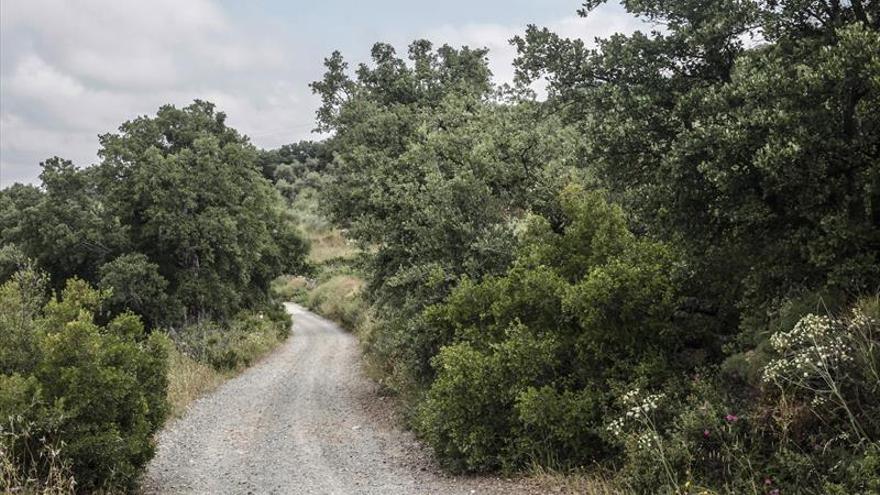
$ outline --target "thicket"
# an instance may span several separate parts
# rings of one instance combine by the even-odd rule
[[[261,152],[225,123],[225,115],[206,102],[198,101],[182,109],[164,105],[154,117],[139,117],[100,137],[99,163],[82,169],[58,157],[43,162],[40,186],[16,184],[0,192],[0,270],[3,308],[0,314],[0,391],[2,490],[11,491],[63,484],[58,490],[69,491],[71,479],[79,492],[132,490],[153,451],[152,434],[163,424],[169,408],[178,415],[184,404],[227,373],[249,365],[290,334],[290,318],[270,291],[270,282],[282,274],[306,271],[308,245],[275,187],[262,176]]]
[[[3,491],[27,488],[6,485],[11,482],[35,483],[53,478],[52,470],[62,464],[75,481],[75,489],[86,492],[102,489],[133,489],[154,448],[152,436],[164,422],[166,411],[166,368],[167,340],[159,333],[147,334],[139,317],[127,312],[108,319],[99,310],[107,294],[78,279],[70,279],[57,298],[46,298],[46,279],[33,269],[25,269],[15,274],[0,287],[0,325],[4,339],[0,352],[0,433],[3,437],[0,455],[4,464]]]
[[[375,44],[371,62],[351,71],[339,52],[326,59],[327,74],[312,87],[324,100],[317,118],[322,129],[334,133],[325,145],[333,159],[323,167],[322,210],[369,255],[363,297],[373,309],[358,323],[369,360],[382,372],[382,383],[403,397],[412,426],[434,447],[441,461],[456,470],[520,469],[533,465],[559,469],[608,468],[621,489],[643,493],[870,493],[880,486],[878,409],[880,250],[880,15],[876,3],[624,1],[624,7],[656,28],[597,41],[595,49],[533,26],[517,39],[516,86],[494,87],[484,51],[414,42],[403,59],[389,45]],[[548,99],[538,102],[526,85],[543,78],[547,82]],[[603,2],[585,3],[582,16]]]

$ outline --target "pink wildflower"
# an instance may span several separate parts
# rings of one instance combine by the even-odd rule
[[[738,421],[739,417],[733,414],[727,414],[725,417],[726,421],[730,422],[734,422]]]

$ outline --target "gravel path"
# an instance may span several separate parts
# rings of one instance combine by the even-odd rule
[[[184,417],[170,424],[158,436],[158,452],[148,469],[144,483],[145,493],[266,494],[422,494],[521,493],[529,490],[513,481],[494,478],[451,477],[440,472],[412,435],[396,426],[392,406],[378,396],[375,385],[361,374],[359,349],[354,337],[333,323],[289,303],[294,322],[293,336],[259,364],[221,386],[216,392],[194,403]]]

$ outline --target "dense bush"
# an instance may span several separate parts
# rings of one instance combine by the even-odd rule
[[[152,437],[166,418],[166,343],[159,334],[146,335],[140,319],[131,313],[119,314],[103,326],[95,323],[101,316],[101,305],[107,295],[76,279],[69,280],[60,295],[45,302],[43,279],[32,270],[20,271],[0,287],[0,416],[3,420],[2,450],[19,472],[48,477],[53,466],[49,457],[33,456],[46,444],[60,448],[60,456],[75,478],[77,490],[87,492],[97,489],[128,490],[134,487],[154,448]]]
[[[116,313],[131,311],[141,316],[149,326],[155,327],[164,322],[173,322],[182,320],[183,307],[165,293],[169,282],[159,274],[159,266],[149,261],[142,253],[131,253],[119,257],[101,266],[99,270],[100,278],[99,287],[109,292],[106,302],[107,308]]]
[[[772,359],[757,366],[762,384],[759,388],[729,387],[737,378],[706,371],[685,382],[670,383],[662,391],[651,393],[636,388],[620,395],[608,416],[607,438],[624,452],[620,481],[638,493],[657,493],[659,486],[669,493],[710,488],[727,493],[767,492],[784,493],[873,493],[880,488],[880,466],[878,452],[880,398],[880,308],[875,297],[862,299],[850,313],[837,316],[808,314],[787,330],[781,330],[772,336]]]
[[[794,292],[824,290],[848,295],[880,287],[880,264],[877,228],[880,223],[880,148],[876,145],[880,128],[880,26],[876,4],[860,2],[790,2],[724,0],[712,3],[623,1],[626,10],[665,29],[612,36],[590,49],[581,39],[567,39],[534,25],[518,40],[517,71],[525,83],[545,76],[549,82],[548,110],[582,131],[581,159],[640,225],[686,252],[704,303],[729,316],[728,325],[735,326],[739,315],[760,319]],[[747,346],[758,344],[764,323],[750,326]],[[604,1],[584,2],[583,16]]]
[[[663,29],[615,35],[592,46],[532,25],[517,39],[517,88],[497,90],[491,85],[483,52],[414,42],[405,61],[387,44],[374,45],[373,60],[350,77],[341,54],[328,57],[326,78],[312,85],[325,104],[317,111],[320,126],[335,133],[326,146],[333,152],[322,197],[329,215],[371,254],[364,296],[372,306],[360,330],[369,361],[383,383],[404,397],[410,419],[447,465],[460,470],[481,470],[527,466],[582,467],[604,459],[623,489],[643,493],[870,493],[877,490],[877,341],[870,310],[850,313],[859,295],[880,289],[878,165],[880,14],[871,2],[622,2],[626,11]],[[530,98],[522,83],[548,82],[546,101]],[[562,183],[583,184],[555,199]],[[585,1],[582,16],[605,2]]]
[[[674,372],[700,365],[687,355],[688,348],[701,342],[701,335],[673,322],[677,293],[672,282],[676,268],[673,257],[663,245],[637,238],[627,230],[621,210],[606,203],[599,194],[585,194],[581,188],[570,187],[560,196],[561,228],[555,232],[543,217],[531,218],[514,266],[503,277],[490,277],[477,284],[464,281],[443,304],[427,309],[425,331],[421,336],[426,354],[440,352],[434,360],[436,378],[432,381],[418,421],[419,427],[443,458],[458,468],[475,469],[522,466],[532,461],[562,466],[579,465],[601,458],[611,450],[598,432],[603,428],[603,414],[611,401],[613,384],[642,377],[659,384]]]

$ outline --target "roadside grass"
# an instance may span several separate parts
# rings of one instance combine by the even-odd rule
[[[271,289],[276,296],[285,301],[292,302],[296,302],[300,304],[305,304],[310,284],[309,280],[302,276],[283,275],[274,280],[271,284]]]
[[[210,322],[197,323],[183,328],[168,338],[168,377],[167,399],[169,406],[169,418],[181,417],[192,402],[212,391],[224,382],[251,366],[267,355],[290,335],[290,318],[285,314],[268,314],[261,312],[243,312],[225,326]]]
[[[167,398],[169,405],[169,419],[181,417],[192,402],[214,390],[234,374],[228,371],[219,371],[208,365],[197,361],[180,352],[175,346],[169,351],[168,374],[168,383]]]
[[[70,461],[65,461],[62,455],[65,445],[56,445],[49,442],[41,442],[38,452],[28,452],[30,459],[30,469],[25,473],[15,460],[16,456],[13,451],[22,439],[30,435],[27,425],[16,425],[11,417],[9,422],[0,427],[0,493],[9,494],[15,493],[39,495],[54,495],[73,494],[76,490],[76,482],[71,471]]]
[[[521,481],[528,487],[530,492],[537,493],[546,493],[580,495],[619,495],[627,492],[614,484],[610,479],[600,474],[577,472],[559,472],[535,465]]]
[[[365,283],[362,278],[349,274],[340,274],[332,276],[309,292],[306,301],[306,306],[327,318],[337,322],[348,330],[353,331],[357,329],[368,308],[360,293]]]

